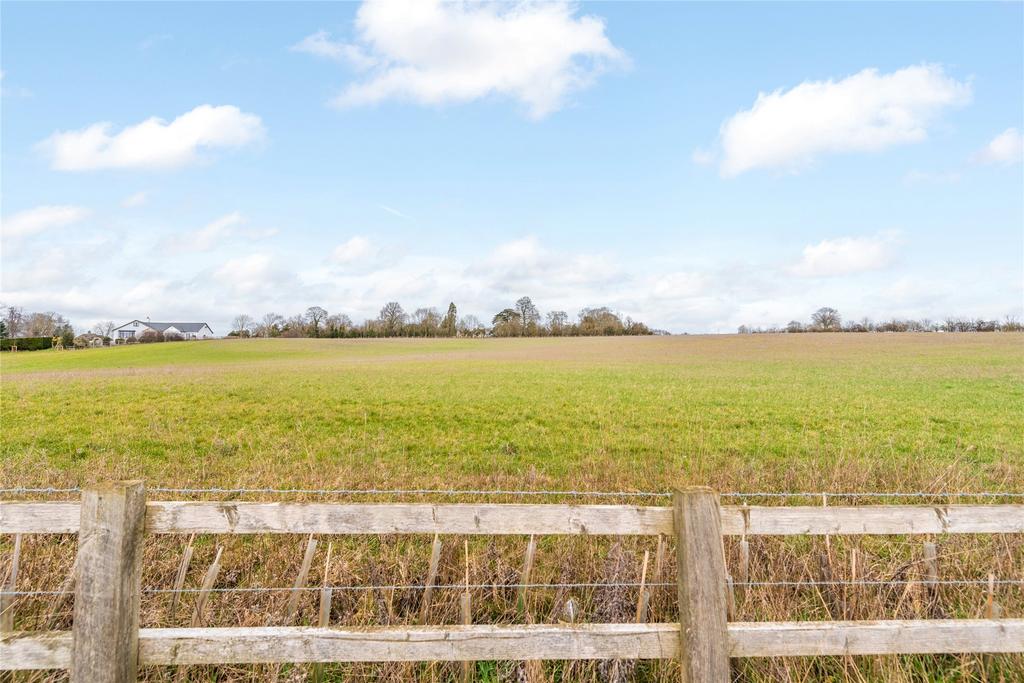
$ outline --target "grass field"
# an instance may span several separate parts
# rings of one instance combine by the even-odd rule
[[[721,491],[1024,491],[1024,334],[879,334],[486,340],[251,340],[161,344],[80,351],[3,354],[0,480],[3,486],[74,486],[112,477],[141,477],[151,486],[350,488],[498,488],[661,491],[688,484],[707,484]],[[741,680],[1012,680],[1024,664],[1020,658],[902,657],[887,658],[750,661],[737,670]],[[846,594],[751,591],[740,606],[741,618],[907,618],[938,615],[979,616],[984,590],[949,590],[937,606],[896,591],[867,592],[851,605]],[[754,543],[758,576],[792,580],[814,574],[822,552],[842,577],[853,549],[861,553],[862,576],[889,577],[914,573],[919,540],[835,539],[826,550],[817,539]],[[643,543],[563,541],[541,545],[536,580],[635,580]],[[195,572],[201,573],[217,543],[224,543],[228,585],[285,585],[301,553],[300,540],[200,539]],[[392,539],[379,544],[337,539],[345,558],[333,582],[414,582],[426,569],[425,540]],[[945,577],[1024,576],[1023,540],[978,537],[951,540],[943,546]],[[30,542],[22,570],[41,588],[57,585],[70,567],[74,538],[57,543]],[[517,544],[477,538],[472,543],[475,582],[514,580],[522,549]],[[146,585],[165,585],[173,574],[182,539],[163,537],[147,542]],[[265,612],[284,600],[238,602],[225,596],[214,613],[222,625],[265,622]],[[380,623],[396,616],[370,599],[344,597],[336,608],[346,623]],[[592,618],[627,619],[636,596],[589,594],[580,598]],[[426,677],[426,668],[339,666],[336,680]],[[549,664],[550,680],[616,680],[597,664],[571,670]],[[262,680],[258,673],[242,668],[198,671],[195,680]],[[445,549],[441,582],[461,581],[461,542]],[[620,680],[672,680],[672,666],[643,664]],[[484,608],[479,621],[515,619],[514,599]],[[176,623],[156,599],[144,603],[147,624]],[[999,597],[1010,614],[1020,617],[1024,591],[1011,586]],[[532,604],[541,619],[549,619],[560,596],[536,595]],[[437,618],[456,621],[457,595],[438,598]],[[653,602],[656,618],[674,619],[671,593]],[[481,665],[480,676],[503,677]],[[457,670],[441,667],[441,679]]]
[[[696,481],[728,490],[796,489],[917,490],[1019,487],[1024,477],[1024,336],[1011,334],[935,335],[823,335],[497,340],[255,340],[147,345],[82,351],[6,354],[0,359],[3,384],[2,480],[25,485],[80,483],[105,476],[142,476],[152,483],[210,485],[519,486],[545,488],[660,490]]]

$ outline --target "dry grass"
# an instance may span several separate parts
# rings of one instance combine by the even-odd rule
[[[696,482],[722,490],[1024,490],[1024,337],[989,335],[840,335],[629,339],[340,342],[312,340],[169,345],[173,349],[123,349],[4,356],[0,480],[5,485],[68,485],[112,477],[145,477],[151,485],[233,486],[525,488],[603,490],[662,490]],[[985,587],[943,585],[935,596],[916,583],[908,586],[756,587],[738,595],[739,620],[977,617],[986,605]],[[529,590],[526,615],[520,612],[514,590],[499,586],[519,581],[525,538],[469,538],[471,582],[498,586],[473,592],[475,623],[554,622],[571,597],[583,621],[632,621],[636,588]],[[852,552],[857,550],[860,579],[917,580],[922,576],[920,537],[751,539],[751,580],[849,579]],[[737,660],[734,675],[741,681],[1008,681],[1024,679],[1023,657],[904,657]],[[417,585],[426,577],[430,539],[417,537],[324,537],[317,552],[311,583]],[[540,538],[533,582],[636,581],[644,549],[653,552],[655,539]],[[219,587],[289,586],[302,558],[304,538],[199,537],[187,585],[197,586],[218,545],[225,548]],[[939,538],[940,578],[1024,577],[1024,540],[1020,536]],[[476,667],[479,680],[678,681],[673,663],[545,663],[540,666],[485,662]],[[414,622],[421,604],[418,590],[334,593],[333,624],[401,624]],[[26,538],[19,588],[55,589],[71,570],[74,538]],[[209,625],[280,624],[285,594],[216,594],[209,606]],[[327,666],[329,680],[457,680],[458,664]],[[146,546],[144,586],[170,587],[186,538],[149,537]],[[18,604],[19,628],[67,628],[70,606],[43,598]],[[194,596],[186,595],[175,615],[165,594],[142,601],[146,626],[187,625]],[[192,667],[189,680],[262,681],[267,667]],[[440,584],[464,582],[463,538],[444,538]],[[431,622],[459,623],[458,590],[435,591]],[[1008,617],[1024,615],[1024,588],[1000,585],[995,597]],[[655,588],[650,619],[675,620],[673,588]],[[301,600],[300,624],[316,620],[316,592]],[[321,576],[327,540],[335,544],[331,575]],[[306,680],[310,667],[286,668],[281,679]],[[149,670],[147,680],[173,680],[170,670]],[[733,572],[739,559],[735,541],[725,544]],[[9,541],[0,539],[0,562],[7,562]],[[670,560],[661,580],[672,582],[675,570]]]

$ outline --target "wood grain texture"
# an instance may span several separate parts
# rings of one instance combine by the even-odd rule
[[[734,657],[901,654],[982,653],[1024,653],[1024,619],[1008,620],[980,620],[910,620],[831,622],[736,622],[729,624],[730,655]]]
[[[669,508],[603,505],[419,504],[229,503],[160,502],[150,506],[146,529],[153,533],[313,533],[336,534],[401,534],[410,533],[486,535],[573,534],[587,535],[652,534],[671,530],[671,516]]]
[[[147,532],[156,533],[258,534],[268,533],[323,534],[404,534],[531,535],[653,535],[673,533],[671,507],[600,505],[456,504],[444,505],[414,504],[237,503],[160,501],[147,504]],[[816,506],[721,506],[723,535],[811,535],[1024,533],[1024,504],[1001,505],[883,506],[820,507]],[[79,503],[0,502],[0,533],[74,533],[78,532]]]
[[[711,489],[701,488],[676,492],[673,497],[674,520],[676,529],[677,549],[678,604],[680,616],[680,669],[684,683],[729,683],[731,676],[729,661],[727,635],[727,593],[725,560],[723,551],[718,497]]]
[[[0,589],[0,632],[14,630],[15,607],[18,597],[14,595],[8,595],[5,591],[12,593],[16,592],[22,545],[22,534],[15,534],[9,572],[5,583]]]
[[[290,627],[202,629],[198,632],[188,629],[154,629],[143,632],[143,661],[148,664],[257,663],[280,661],[300,662],[355,661],[458,661],[546,659],[660,659],[675,656],[678,639],[678,625],[589,624],[585,625],[518,625],[430,626],[397,628],[333,629]]]
[[[74,683],[118,683],[135,680],[137,667],[142,545],[145,516],[145,490],[141,481],[115,483],[83,492],[78,549],[75,599],[74,603],[72,656],[70,680]]]
[[[72,649],[72,631],[46,632],[15,632],[0,633],[0,670],[68,669],[70,665]]]
[[[1001,505],[902,506],[898,505],[836,507],[797,506],[791,507],[772,506],[758,507],[722,506],[722,526],[724,535],[820,535],[984,533],[1024,533],[1024,505]]]
[[[415,627],[388,627],[353,629],[293,627],[144,629],[140,630],[140,663],[144,665],[356,661],[388,661],[504,659],[513,660],[534,657],[549,659],[670,659],[679,656],[679,624],[618,624]],[[1024,619],[997,620],[929,620],[837,622],[737,622],[727,625],[730,657],[971,653],[1024,653]],[[0,633],[0,670],[55,669],[69,667],[71,659],[71,632]]]
[[[35,534],[39,533],[52,534],[73,534],[78,532],[80,524],[80,502],[22,502],[0,501],[0,534]]]

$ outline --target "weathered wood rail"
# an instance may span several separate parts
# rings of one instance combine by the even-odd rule
[[[1024,505],[943,505],[836,507],[719,506],[716,494],[703,488],[676,493],[673,507],[541,504],[366,504],[145,501],[141,482],[124,482],[84,492],[82,502],[0,502],[0,534],[79,534],[73,631],[0,633],[0,670],[69,668],[72,681],[133,681],[138,665],[170,665],[289,662],[534,660],[543,659],[680,659],[685,680],[728,682],[730,657],[1024,652],[1024,619],[862,621],[856,622],[727,622],[727,579],[721,541],[722,535],[847,535],[1024,533]],[[680,623],[475,625],[349,628],[311,627],[207,628],[139,628],[141,538],[147,534],[403,534],[502,535],[663,535],[677,538]]]

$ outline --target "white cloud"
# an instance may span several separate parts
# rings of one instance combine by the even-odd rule
[[[148,198],[148,193],[144,191],[140,191],[124,198],[121,202],[121,207],[130,208],[141,206],[145,204]]]
[[[196,230],[173,236],[166,240],[160,245],[159,249],[167,249],[175,253],[188,252],[203,252],[210,251],[222,245],[233,238],[241,237],[256,240],[266,238],[277,234],[277,229],[245,229],[246,219],[237,211],[221,217]]]
[[[671,299],[695,297],[704,293],[709,283],[706,275],[698,272],[673,272],[659,277],[653,282],[651,291],[654,297],[664,299]]]
[[[219,106],[201,105],[169,122],[153,117],[112,135],[112,123],[100,122],[77,131],[57,131],[38,146],[51,160],[51,167],[57,170],[76,171],[103,169],[146,169],[179,167],[198,162],[200,150],[239,147],[261,140],[265,132],[260,118],[229,105]]]
[[[988,143],[984,148],[974,155],[973,160],[977,163],[990,164],[1009,165],[1021,163],[1024,158],[1024,137],[1018,129],[1011,127],[1001,133]]]
[[[275,264],[271,256],[266,253],[255,253],[248,255],[230,259],[226,261],[212,273],[214,281],[223,286],[230,292],[237,295],[264,295],[275,291],[280,288],[288,289],[294,280],[294,275]]]
[[[822,241],[816,244],[806,246],[803,250],[801,260],[789,269],[792,274],[802,277],[826,277],[852,274],[882,269],[892,263],[897,239],[895,233],[882,233],[874,236],[862,237],[844,237]]]
[[[30,236],[46,230],[68,226],[81,220],[89,214],[89,210],[83,207],[66,205],[50,205],[37,207],[16,213],[2,220],[2,233],[5,238],[14,238]]]
[[[362,236],[354,236],[334,249],[329,260],[336,264],[345,265],[357,262],[374,257],[378,251],[368,239]]]
[[[366,54],[364,50],[358,46],[337,41],[331,40],[329,33],[321,30],[306,37],[301,41],[290,48],[292,51],[305,53],[335,61],[347,62],[357,69],[364,70],[376,65],[378,60]]]
[[[927,138],[929,125],[943,109],[968,103],[971,98],[971,85],[947,76],[940,65],[926,64],[904,68],[884,75],[876,69],[866,69],[840,80],[808,81],[790,89],[759,94],[753,106],[736,114],[721,125],[719,141],[721,150],[720,172],[723,177],[732,177],[756,168],[773,168],[797,171],[810,165],[822,154],[877,151],[896,145],[920,142]]]
[[[562,253],[546,249],[534,235],[500,244],[480,264],[467,269],[467,275],[485,278],[488,288],[506,294],[529,291],[540,295],[565,296],[571,293],[593,292],[611,284],[621,282],[625,276],[624,272],[611,256],[600,253]]]
[[[541,118],[561,108],[569,93],[588,87],[607,66],[626,63],[626,56],[606,37],[604,20],[593,16],[577,16],[577,6],[566,2],[543,3],[529,2],[511,4],[495,3],[443,2],[439,0],[369,0],[360,7],[356,19],[359,47],[332,42],[324,32],[312,34],[294,48],[334,59],[347,59],[362,68],[376,65],[365,80],[351,84],[332,102],[341,107],[373,104],[393,98],[428,105],[463,103],[494,95],[522,101],[532,118]]]

